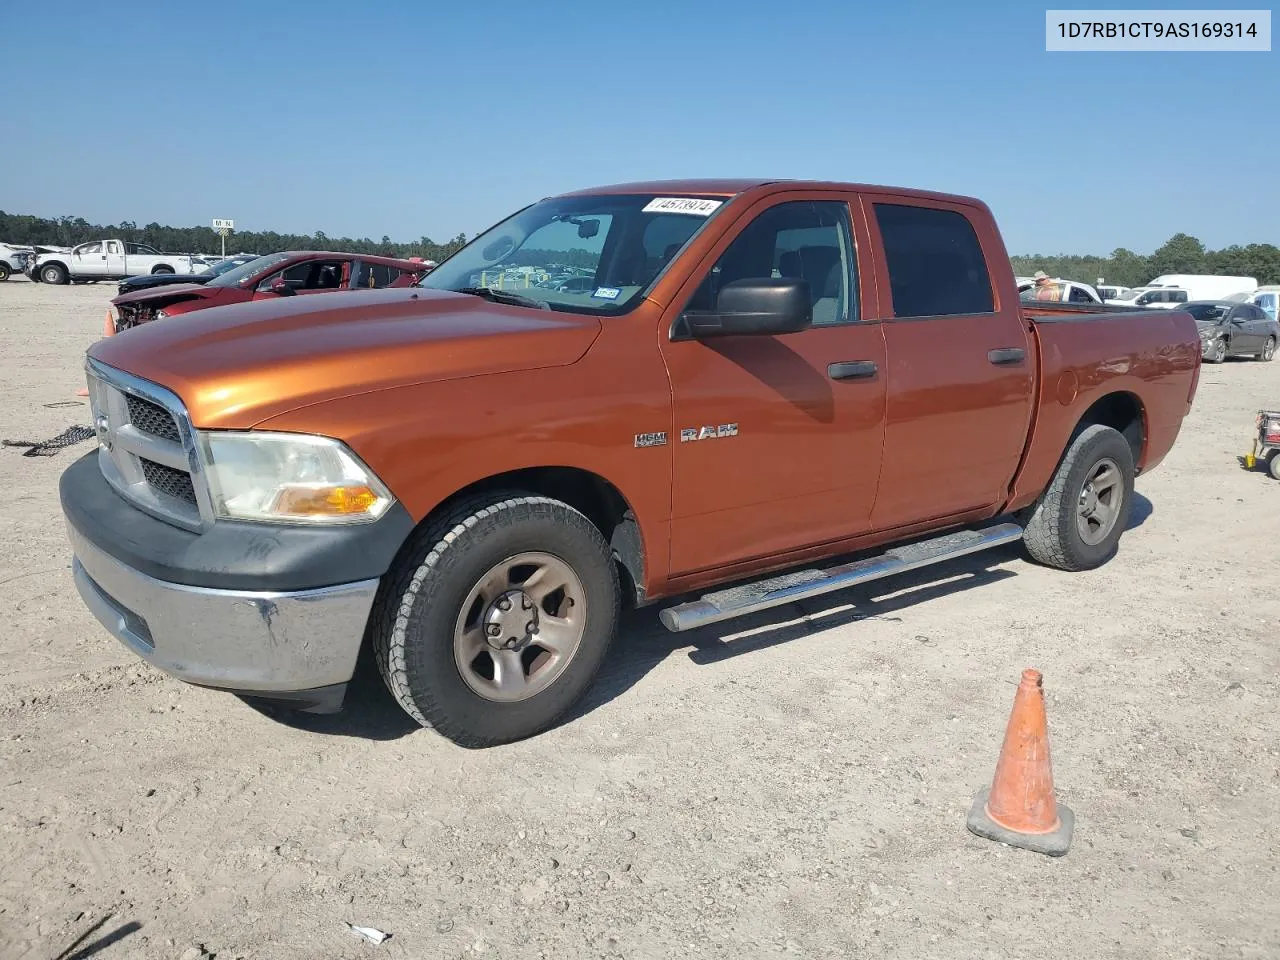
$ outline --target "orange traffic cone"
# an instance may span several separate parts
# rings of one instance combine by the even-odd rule
[[[103,333],[103,338],[113,336],[116,332],[115,324],[112,317],[110,310],[105,313]]]
[[[975,798],[967,819],[967,828],[978,836],[1052,856],[1061,856],[1067,852],[1072,838],[1075,815],[1065,806],[1056,802],[1051,766],[1042,676],[1036,669],[1025,669],[1022,674],[991,788],[980,792]]]

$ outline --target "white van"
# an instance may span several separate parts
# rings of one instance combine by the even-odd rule
[[[1140,287],[1129,290],[1126,297],[1107,300],[1105,303],[1122,306],[1132,306],[1148,308],[1175,309],[1193,299],[1185,289],[1169,287]]]
[[[1266,285],[1258,288],[1248,300],[1263,310],[1271,320],[1276,321],[1280,320],[1280,285]]]
[[[1232,294],[1239,293],[1251,293],[1258,288],[1257,279],[1250,277],[1236,276],[1187,274],[1189,275],[1162,275],[1151,280],[1145,287],[1174,287],[1187,291],[1188,299],[1193,301],[1210,300],[1221,300]]]

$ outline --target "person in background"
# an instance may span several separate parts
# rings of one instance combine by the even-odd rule
[[[1037,270],[1033,275],[1035,281],[1034,292],[1034,300],[1039,301],[1060,301],[1062,296],[1062,286],[1056,283],[1042,271]]]

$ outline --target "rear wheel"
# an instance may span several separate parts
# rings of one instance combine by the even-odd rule
[[[516,493],[469,500],[418,533],[386,579],[370,622],[378,666],[392,695],[411,717],[463,746],[481,747],[523,739],[546,729],[571,708],[588,688],[605,656],[616,627],[619,604],[619,583],[609,547],[597,528],[580,512],[558,500]]]
[[[44,266],[39,270],[42,281],[46,283],[58,285],[64,285],[68,283],[68,274],[65,268],[60,264],[53,263]]]
[[[1037,502],[1023,514],[1024,540],[1028,554],[1038,563],[1070,571],[1092,569],[1106,562],[1114,553],[1126,525],[1133,493],[1134,475],[1133,455],[1127,440],[1113,428],[1094,424],[1080,431],[1070,445],[1048,487]]]
[[[1270,477],[1280,481],[1280,451],[1273,451],[1270,455],[1267,462],[1267,470]]]
[[[170,275],[174,274],[174,270],[170,267],[165,265],[157,265],[152,271],[152,275]]]
[[[1275,337],[1269,337],[1266,342],[1259,359],[1266,362],[1273,360],[1276,352],[1277,341]]]

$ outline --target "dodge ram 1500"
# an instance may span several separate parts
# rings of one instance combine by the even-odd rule
[[[363,644],[370,644],[390,692],[412,718],[465,745],[502,743],[546,730],[583,694],[607,654],[622,605],[668,602],[660,621],[679,632],[1017,540],[1036,562],[1075,572],[1105,563],[1125,528],[1136,474],[1153,469],[1170,450],[1196,393],[1202,350],[1194,321],[1185,312],[1021,303],[1005,249],[987,206],[964,197],[872,186],[814,182],[688,181],[617,185],[541,200],[496,225],[410,288],[252,301],[126,331],[91,347],[86,367],[99,448],[63,473],[61,491],[81,597],[111,633],[156,667],[194,683],[319,711],[339,709]],[[513,288],[503,280],[529,267],[548,275],[586,271],[590,285]]]

